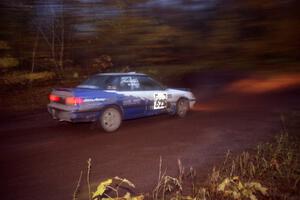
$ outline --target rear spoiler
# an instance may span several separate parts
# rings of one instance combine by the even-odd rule
[[[53,88],[52,91],[59,91],[72,92],[72,88]]]

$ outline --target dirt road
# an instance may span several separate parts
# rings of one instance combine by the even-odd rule
[[[211,78],[192,77],[183,79],[181,83],[191,87],[198,98],[198,102],[194,110],[184,119],[178,119],[165,115],[154,117],[125,121],[117,132],[112,134],[105,133],[88,124],[62,124],[58,125],[44,112],[2,120],[0,132],[0,155],[1,199],[9,200],[14,199],[31,200],[35,199],[54,200],[71,199],[81,170],[86,170],[88,157],[92,159],[91,181],[93,189],[100,180],[116,176],[125,177],[135,183],[137,187],[137,192],[151,191],[155,184],[157,178],[160,155],[163,159],[163,165],[168,168],[168,174],[175,175],[177,171],[177,159],[180,158],[186,167],[194,166],[203,180],[214,164],[221,162],[228,148],[235,153],[254,147],[259,143],[270,140],[280,129],[280,114],[300,109],[299,87],[292,86],[272,88],[262,92],[247,92],[247,85],[241,89],[238,82],[250,78],[245,76],[223,79],[211,74]],[[86,197],[86,189],[80,194]],[[282,82],[281,78],[273,83]],[[84,177],[82,184],[87,185]],[[254,78],[250,80],[263,80]]]

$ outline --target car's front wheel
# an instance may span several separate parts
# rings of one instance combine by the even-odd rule
[[[117,108],[113,107],[108,107],[103,111],[99,120],[99,122],[104,131],[108,132],[112,132],[117,130],[120,126],[122,121],[122,117],[120,112]]]
[[[189,101],[186,99],[182,98],[178,100],[176,107],[176,115],[180,117],[181,118],[185,117],[187,113],[189,110]]]

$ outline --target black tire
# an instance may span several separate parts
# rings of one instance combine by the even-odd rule
[[[107,107],[109,108],[104,109],[99,119],[99,124],[104,131],[109,132],[113,132],[117,130],[121,125],[122,121],[122,117],[121,113],[118,108],[112,107]]]
[[[179,99],[176,105],[176,115],[181,118],[184,118],[187,114],[189,110],[189,101],[187,99],[183,98],[182,98],[180,99]]]

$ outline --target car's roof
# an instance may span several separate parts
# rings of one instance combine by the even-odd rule
[[[124,72],[120,73],[100,73],[96,75],[102,75],[113,76],[117,76],[132,75],[144,76],[147,74],[132,72],[125,72],[127,73]]]

